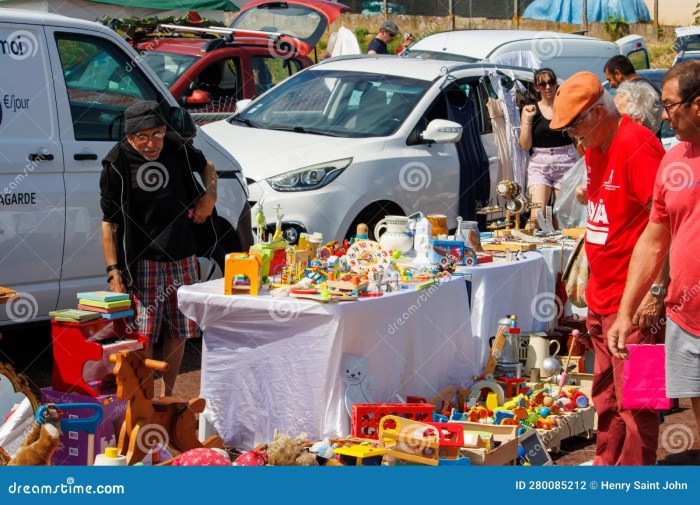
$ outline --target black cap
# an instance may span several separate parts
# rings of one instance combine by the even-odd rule
[[[135,104],[126,109],[124,113],[125,121],[125,133],[129,134],[137,132],[151,129],[166,125],[166,122],[161,113],[160,108],[158,103],[154,101],[144,101]]]

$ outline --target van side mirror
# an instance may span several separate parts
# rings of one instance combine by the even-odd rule
[[[461,139],[463,128],[462,126],[455,122],[442,119],[435,119],[430,122],[425,130],[421,134],[422,141],[426,143],[435,143],[439,144],[456,143]]]
[[[197,129],[196,124],[188,111],[180,107],[172,107],[169,111],[169,123],[172,128],[183,137],[189,139],[196,137]]]

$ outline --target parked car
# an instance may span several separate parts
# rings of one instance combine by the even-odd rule
[[[460,166],[456,144],[461,134],[461,125],[447,120],[447,103],[442,88],[454,82],[474,104],[481,137],[492,164],[497,164],[495,142],[485,105],[489,93],[480,80],[489,72],[496,72],[496,66],[488,64],[465,64],[387,56],[358,55],[326,60],[295,75],[252,102],[248,107],[231,118],[205,125],[204,130],[238,158],[248,182],[252,205],[261,202],[269,224],[273,224],[276,204],[281,205],[284,216],[282,224],[286,238],[294,243],[301,232],[320,232],[327,241],[355,235],[356,225],[363,221],[371,226],[387,214],[408,215],[415,212],[446,214],[451,228],[456,226]],[[513,78],[532,85],[532,70],[500,66],[503,80]]]
[[[640,70],[636,72],[639,76],[650,81],[657,89],[661,90],[663,78],[667,71],[664,69],[652,69],[648,70]],[[668,150],[679,142],[676,137],[668,121],[664,120],[662,123],[660,137],[665,149]],[[616,93],[616,89],[612,88],[607,80],[603,84],[603,86],[613,97]]]
[[[157,32],[143,33],[131,42],[142,55],[143,59],[169,88],[177,101],[189,110],[199,125],[231,115],[236,109],[236,101],[243,99],[253,99],[288,77],[314,63],[309,57],[326,29],[347,7],[341,4],[320,0],[291,0],[283,3],[266,0],[255,0],[244,5],[228,29],[211,27],[180,27],[164,24]]]
[[[615,43],[571,33],[540,32],[523,30],[459,30],[435,33],[421,39],[410,46],[411,55],[423,58],[470,62],[486,61],[496,63],[524,66],[535,68],[544,67],[551,67],[560,79],[564,79],[581,70],[589,70],[605,80],[603,68],[607,60],[611,57],[620,54],[628,56],[637,69],[649,68],[649,57],[644,39],[636,35],[624,37]]]
[[[700,26],[688,26],[684,27],[678,27],[675,29],[676,37],[673,47],[678,53],[673,63],[673,66],[678,62],[690,59],[700,59]]]
[[[188,113],[179,107],[167,89],[149,67],[139,62],[136,52],[112,30],[100,24],[47,13],[0,8],[0,31],[3,99],[0,106],[0,285],[22,293],[18,302],[0,305],[0,326],[48,316],[48,312],[61,308],[75,307],[77,292],[100,290],[106,287],[105,266],[101,238],[101,220],[99,181],[103,158],[123,136],[123,112],[130,105],[142,100],[156,100],[170,119],[171,128],[188,138],[195,134],[194,143],[215,165],[219,174],[217,234],[227,250],[237,250],[241,241],[240,233],[250,236],[250,223],[246,231],[239,221],[246,207],[247,189],[236,160],[204,132],[197,131]]]

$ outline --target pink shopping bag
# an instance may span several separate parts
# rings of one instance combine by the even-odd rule
[[[665,346],[661,344],[650,345],[644,344],[632,344],[627,346],[629,353],[629,358],[624,361],[623,375],[624,379],[623,390],[623,408],[638,410],[665,410],[671,408],[672,400],[666,397],[665,376]]]

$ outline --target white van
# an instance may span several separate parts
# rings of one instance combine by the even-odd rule
[[[644,39],[636,34],[619,39],[616,43],[571,33],[543,32],[523,30],[458,30],[435,33],[419,40],[410,47],[411,55],[431,59],[461,61],[471,63],[482,61],[533,68],[551,67],[560,79],[565,79],[578,71],[589,70],[605,81],[604,66],[608,59],[616,55],[624,54],[632,61],[636,69],[649,69],[649,57]]]
[[[49,311],[76,306],[76,292],[107,288],[101,240],[101,220],[99,181],[102,159],[123,135],[123,110],[139,100],[157,100],[171,117],[171,125],[183,135],[193,135],[196,131],[189,115],[180,109],[166,87],[128,44],[112,30],[96,23],[50,14],[0,8],[0,285],[21,293],[20,297],[0,307],[0,326],[46,317]],[[217,229],[226,250],[237,250],[244,231],[238,222],[246,207],[247,188],[236,160],[201,130],[193,141],[216,166],[220,178]]]

